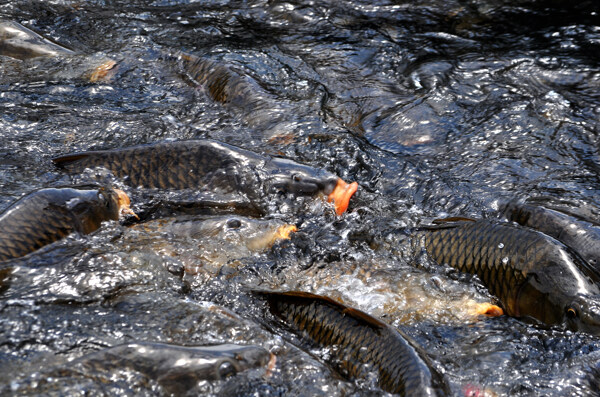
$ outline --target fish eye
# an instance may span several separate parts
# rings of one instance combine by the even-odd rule
[[[570,307],[566,309],[566,314],[569,319],[573,319],[577,317],[577,312],[575,308]]]
[[[237,372],[234,366],[231,362],[227,361],[224,361],[219,365],[218,370],[218,374],[221,379],[226,378],[235,375]]]
[[[226,224],[229,229],[237,229],[241,227],[242,225],[241,221],[237,219],[229,219]]]
[[[292,177],[293,181],[297,182],[301,182],[302,180],[302,176],[298,174],[294,174]]]

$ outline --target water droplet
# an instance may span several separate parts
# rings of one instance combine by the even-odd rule
[[[502,260],[503,264],[507,264],[509,260],[509,259],[508,257],[504,257]]]
[[[499,250],[500,249],[504,248],[504,244],[503,243],[499,243],[498,246]]]

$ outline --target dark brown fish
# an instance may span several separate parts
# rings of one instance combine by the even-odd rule
[[[376,319],[361,311],[343,305],[329,298],[304,292],[278,292],[256,291],[256,293],[266,298],[272,313],[284,321],[293,332],[305,337],[320,347],[330,347],[334,360],[333,365],[350,378],[363,378],[371,371],[378,373],[378,385],[382,390],[403,395],[427,396],[444,395],[448,393],[448,388],[443,377],[433,368],[426,354],[416,343],[396,329]]]
[[[246,79],[226,66],[215,61],[195,56],[196,55],[180,53],[178,56],[183,63],[183,68],[191,79],[196,83],[204,87],[213,100],[225,104],[231,104],[241,108],[252,106],[253,108],[266,106],[266,104],[259,94],[261,91],[257,84],[253,84],[250,80]],[[248,108],[248,112],[254,109]]]
[[[341,214],[346,210],[348,203],[358,186],[356,182],[348,184],[330,172],[297,163],[290,160],[259,155],[253,152],[211,140],[196,140],[192,141],[168,142],[111,150],[83,152],[63,156],[53,159],[55,164],[71,172],[79,173],[88,168],[102,167],[107,169],[130,186],[171,190],[193,189],[210,191],[221,194],[241,193],[255,201],[266,195],[286,192],[298,195],[314,195],[322,193],[335,203],[336,213]]]
[[[532,228],[557,239],[581,255],[585,261],[594,267],[600,273],[600,228],[589,222],[577,219],[574,217],[552,209],[545,208],[541,206],[528,204],[518,201],[511,201],[504,206],[503,212],[507,219],[528,227]]]
[[[477,274],[489,291],[500,299],[505,312],[509,315],[518,317],[527,316],[535,318],[549,324],[566,324],[570,329],[581,330],[600,335],[600,289],[580,269],[581,259],[560,242],[539,232],[509,224],[500,224],[482,220],[478,221],[456,218],[437,221],[438,225],[424,228],[416,233],[415,242],[425,248],[430,257],[440,264],[447,264],[465,273]]]
[[[118,219],[120,211],[129,211],[129,199],[123,191],[106,188],[94,188],[84,189],[62,188],[58,189],[50,188],[36,191],[20,199],[5,210],[0,216],[0,261],[21,257],[46,245],[61,239],[73,232],[88,234],[98,229],[103,221]]]

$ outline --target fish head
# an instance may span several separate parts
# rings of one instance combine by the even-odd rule
[[[564,309],[564,320],[569,329],[586,332],[595,335],[600,335],[600,295],[579,295],[567,303]]]
[[[337,214],[341,215],[347,208],[351,198],[358,188],[357,182],[347,183],[335,175],[322,169],[318,169],[297,163],[290,160],[277,158],[272,160],[269,164],[266,181],[268,190],[296,195],[314,196],[321,193],[327,195],[327,201],[333,203]]]
[[[266,180],[267,184],[274,190],[299,195],[314,195],[320,192],[329,194],[334,190],[339,178],[335,175],[324,170],[315,168],[294,162],[286,159],[276,158],[271,160],[267,169],[268,174]]]
[[[87,234],[99,228],[102,221],[114,220],[118,220],[121,206],[119,193],[113,189],[102,187],[97,188],[75,190],[69,188],[70,192],[65,203],[66,209],[72,213],[77,219],[80,224],[81,233]]]
[[[243,217],[235,215],[216,217],[199,222],[188,222],[180,232],[187,234],[191,238],[200,241],[202,246],[207,246],[207,237],[220,246],[232,245],[227,249],[228,253],[246,251],[242,248],[245,247],[251,251],[258,251],[271,247],[277,240],[289,239],[291,233],[297,230],[296,226],[274,219],[258,219]],[[172,225],[171,230],[177,233],[177,225]]]
[[[214,378],[219,379],[224,379],[246,370],[253,368],[264,367],[271,361],[271,353],[259,346],[247,345],[249,346],[232,345],[227,344],[211,347],[203,347],[204,353],[210,353],[214,356],[213,360]],[[208,362],[208,357],[204,357],[200,362],[204,363]]]

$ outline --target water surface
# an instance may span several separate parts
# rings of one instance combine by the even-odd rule
[[[154,238],[113,221],[88,238],[73,236],[15,264],[3,273],[0,301],[0,382],[5,393],[68,394],[84,389],[97,392],[149,395],[162,392],[157,385],[124,375],[110,390],[85,377],[41,382],[47,370],[107,346],[139,340],[194,345],[225,343],[258,344],[278,354],[277,368],[270,377],[250,371],[222,382],[200,384],[195,392],[210,394],[313,395],[381,394],[374,381],[346,381],[310,353],[258,322],[262,308],[247,292],[248,288],[298,289],[327,294],[400,327],[424,347],[448,378],[455,396],[470,384],[500,395],[592,395],[597,392],[599,338],[507,318],[474,317],[463,311],[466,302],[491,302],[492,298],[477,280],[448,270],[414,266],[426,260],[410,250],[405,231],[443,216],[496,217],[502,200],[533,198],[592,215],[600,208],[599,182],[600,86],[600,12],[594,2],[532,1],[324,1],[255,2],[229,1],[16,1],[0,4],[0,18],[18,22],[79,53],[69,58],[39,58],[23,61],[0,56],[0,210],[33,189],[76,182],[53,167],[50,157],[74,151],[112,148],[158,141],[213,138],[264,154],[279,155],[332,172],[361,186],[345,215],[338,217],[320,200],[301,199],[289,205],[273,206],[266,218],[297,225],[299,231],[265,251],[243,253],[218,266],[197,264],[195,274],[185,273],[191,261],[202,261],[197,242],[182,240],[165,248]],[[181,51],[220,63],[248,84],[250,94],[237,103],[221,103],[191,81],[176,56]],[[91,83],[85,76],[89,66],[109,57],[119,65],[112,78]],[[209,238],[204,244],[218,250],[219,238]]]

